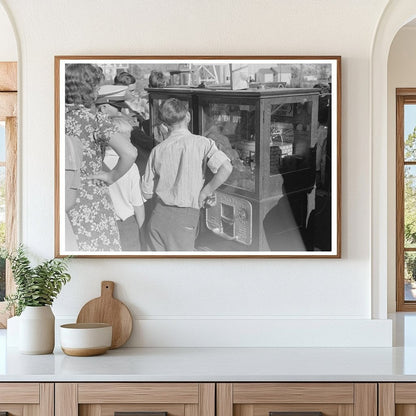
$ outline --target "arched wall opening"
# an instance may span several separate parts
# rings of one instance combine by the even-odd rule
[[[396,112],[397,103],[396,88],[416,88],[416,55],[413,51],[416,40],[416,20],[414,20],[404,26],[398,31],[393,40],[390,48],[388,60],[388,87],[387,94],[388,116],[387,135],[388,139],[387,150],[388,203],[388,249],[389,254],[388,273],[388,311],[393,313],[396,309],[396,299],[397,291],[402,289],[396,289],[396,280],[395,276],[397,267],[394,255],[391,255],[396,252],[396,238],[395,199],[397,191],[397,187],[395,179],[395,171],[397,163],[396,144],[394,139],[397,135],[396,130],[397,119]],[[413,290],[404,290],[407,299],[413,295]]]
[[[372,261],[372,317],[378,319],[384,319],[388,312],[395,312],[395,202],[395,116],[394,91],[396,87],[389,82],[389,54],[395,38],[401,28],[416,18],[416,5],[413,0],[398,0],[388,4],[380,20],[374,39],[371,60],[371,131],[372,147],[371,151],[372,193],[371,203],[372,219],[371,257]]]

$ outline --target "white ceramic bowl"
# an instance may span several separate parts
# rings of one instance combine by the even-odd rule
[[[72,323],[70,324],[61,325],[60,330],[60,334],[61,348],[65,354],[75,356],[89,356],[102,354],[110,348],[112,339],[112,326],[105,323]]]

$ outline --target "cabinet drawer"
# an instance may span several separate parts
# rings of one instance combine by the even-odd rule
[[[373,383],[233,383],[219,383],[217,387],[217,416],[277,416],[281,414],[297,416],[316,416],[320,414],[324,416],[377,416],[377,385]]]
[[[199,401],[199,387],[198,383],[183,384],[177,383],[113,383],[109,384],[97,383],[80,383],[78,386],[78,402],[81,403],[182,403],[197,404]]]
[[[157,414],[164,413],[168,416],[215,416],[215,384],[211,383],[59,383],[55,385],[56,416],[87,416],[91,415],[112,416],[117,413],[140,413],[140,416],[158,416]]]
[[[0,383],[0,403],[11,403],[34,404],[38,404],[40,400],[39,383]]]

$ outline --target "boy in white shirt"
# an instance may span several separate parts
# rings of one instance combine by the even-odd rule
[[[118,218],[117,223],[119,231],[122,251],[137,251],[141,250],[140,237],[140,229],[144,222],[145,217],[144,202],[141,191],[141,179],[137,165],[133,164],[127,173],[109,187],[110,194],[114,207],[115,212]],[[113,117],[112,120],[114,124],[123,135],[129,140],[132,127],[128,121],[122,117]],[[105,154],[104,163],[110,170],[118,163],[118,156],[112,149],[108,147]]]
[[[164,102],[161,108],[161,119],[169,128],[170,135],[152,150],[147,165],[142,185],[142,190],[145,200],[155,197],[156,203],[148,224],[148,245],[151,251],[193,251],[201,207],[205,207],[215,190],[227,180],[233,169],[229,159],[226,154],[219,150],[213,140],[202,136],[192,134],[188,128],[191,117],[188,107],[188,103],[174,98],[170,98]],[[205,173],[207,167],[214,174],[209,182],[205,184]]]

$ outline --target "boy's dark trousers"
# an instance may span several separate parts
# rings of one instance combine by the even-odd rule
[[[148,245],[150,250],[155,251],[193,251],[194,248],[200,213],[200,209],[165,205],[160,199],[158,199],[148,224]]]

